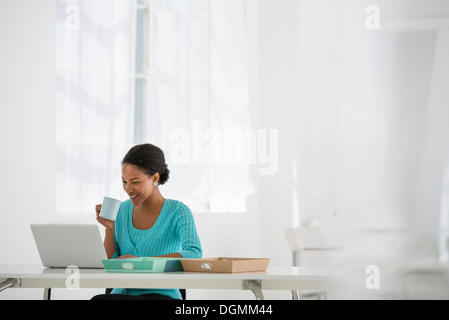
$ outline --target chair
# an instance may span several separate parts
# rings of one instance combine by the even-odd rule
[[[182,300],[186,300],[186,289],[179,289],[182,299]],[[111,293],[113,289],[114,288],[106,288],[105,293],[106,294],[111,294]]]
[[[285,235],[290,248],[292,252],[292,266],[319,267],[329,266],[332,264],[329,252],[332,248],[326,241],[321,228],[313,226],[309,227],[289,228],[284,231]],[[306,291],[299,293],[299,299],[305,299],[309,298],[318,299],[326,299],[327,297],[326,292],[322,291]]]

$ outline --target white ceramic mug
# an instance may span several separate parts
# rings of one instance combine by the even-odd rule
[[[115,221],[116,218],[120,207],[121,201],[118,200],[113,198],[108,197],[104,197],[102,205],[99,216],[101,217],[108,220]]]

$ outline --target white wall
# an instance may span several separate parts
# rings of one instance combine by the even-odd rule
[[[299,1],[293,0],[283,0],[279,1],[259,1],[259,87],[260,91],[259,116],[259,127],[265,129],[279,129],[279,158],[278,170],[275,175],[259,176],[259,183],[260,243],[261,255],[271,257],[273,262],[280,265],[291,265],[291,255],[283,233],[285,229],[292,226],[292,215],[299,212],[293,212],[295,196],[299,191],[298,177],[293,176],[292,168],[296,163],[295,156],[297,147],[301,144],[301,133],[306,133],[307,129],[299,125],[304,113],[301,109],[301,86],[299,39]]]
[[[1,1],[0,6],[0,32],[1,36],[0,83],[1,92],[0,96],[1,164],[1,171],[4,182],[0,187],[0,209],[1,219],[0,228],[2,252],[0,262],[4,263],[11,259],[20,262],[35,261],[37,257],[29,227],[31,221],[50,219],[54,216],[54,103],[55,90],[54,27],[54,1],[34,2],[23,0],[21,1]]]
[[[0,187],[0,263],[23,263],[40,264],[40,259],[36,249],[29,225],[33,223],[54,222],[88,222],[87,218],[59,217],[55,214],[54,170],[55,166],[55,100],[55,2],[51,0],[36,1],[20,0],[18,1],[0,1],[0,123],[1,175],[4,180]],[[14,289],[1,293],[0,299],[20,298],[31,299],[42,299],[42,290],[34,289]],[[80,297],[79,292],[73,292],[68,297]],[[55,297],[61,294],[56,290]]]
[[[417,234],[430,243],[436,253],[439,234],[443,166],[447,150],[448,126],[443,124],[449,111],[448,82],[443,74],[447,75],[448,63],[442,58],[449,44],[445,39],[446,30],[449,26],[449,3],[442,1],[376,1],[380,15],[380,30],[368,30],[365,24],[368,15],[364,10],[373,3],[367,1],[303,0],[259,1],[260,37],[259,80],[260,94],[259,124],[261,128],[279,128],[279,170],[276,176],[259,177],[260,231],[261,252],[283,265],[290,261],[282,234],[286,227],[305,225],[318,218],[343,217],[365,228],[405,229]]]

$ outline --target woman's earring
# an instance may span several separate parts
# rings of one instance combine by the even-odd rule
[[[157,182],[153,182],[153,186],[156,187],[158,186],[158,183]]]

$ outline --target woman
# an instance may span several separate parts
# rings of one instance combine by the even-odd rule
[[[129,196],[129,200],[122,202],[116,220],[112,221],[99,217],[101,205],[96,205],[96,211],[97,221],[105,227],[105,234],[104,245],[109,259],[151,256],[187,258],[201,258],[202,250],[192,214],[189,208],[179,201],[163,198],[157,186],[165,184],[169,177],[169,172],[162,149],[150,144],[141,144],[131,148],[122,161],[122,178],[123,188]],[[178,289],[114,289],[111,295],[98,295],[92,299],[182,299]]]

